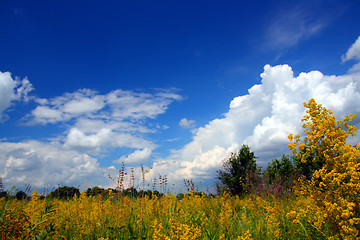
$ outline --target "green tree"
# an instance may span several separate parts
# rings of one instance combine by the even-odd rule
[[[271,163],[269,163],[267,168],[264,173],[265,179],[266,177],[266,182],[270,184],[279,183],[283,183],[288,182],[293,180],[296,171],[294,166],[291,160],[290,159],[289,155],[283,154],[280,159],[274,158]]]
[[[105,191],[106,190],[97,186],[96,186],[92,188],[88,188],[86,192],[88,197],[89,196],[103,195]]]
[[[51,198],[56,198],[63,199],[72,198],[76,195],[79,196],[80,194],[80,192],[78,188],[73,187],[63,186],[64,187],[59,187],[54,191],[50,193],[49,193],[48,197]]]
[[[250,147],[247,145],[242,145],[242,147],[238,153],[232,153],[228,159],[224,161],[221,169],[217,173],[217,179],[221,181],[221,183],[217,185],[219,194],[220,192],[227,191],[234,195],[242,195],[248,192],[249,190],[250,177],[255,175],[258,173],[257,166],[254,153],[250,151]]]
[[[28,197],[26,193],[24,191],[20,191],[16,193],[16,199],[19,200],[23,200],[27,198]]]
[[[3,197],[7,197],[8,193],[5,191],[4,190],[3,184],[2,177],[0,177],[0,198]]]
[[[299,174],[294,165],[289,155],[283,154],[280,159],[274,158],[268,165],[266,169],[263,174],[263,182],[265,183],[263,187],[266,187],[262,190],[266,190],[266,193],[270,193],[279,196],[284,196],[282,195],[288,196],[288,194],[292,192],[292,189],[294,185],[294,181],[299,175]]]
[[[123,191],[123,193],[125,196],[133,197],[137,197],[139,193],[138,192],[136,188],[132,187],[128,188]]]

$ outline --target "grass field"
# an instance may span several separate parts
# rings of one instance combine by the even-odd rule
[[[326,231],[326,225],[322,221],[322,217],[316,209],[312,209],[312,203],[307,198],[276,198],[272,196],[262,197],[249,195],[243,198],[231,197],[226,194],[215,197],[209,197],[202,194],[187,193],[181,201],[171,194],[162,197],[148,196],[135,198],[116,196],[112,194],[105,196],[87,197],[84,191],[79,197],[67,200],[49,199],[41,199],[35,190],[30,200],[0,200],[1,214],[1,239],[185,239],[327,239],[331,232]],[[312,210],[314,214],[309,214]]]

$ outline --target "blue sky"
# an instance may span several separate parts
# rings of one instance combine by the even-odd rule
[[[167,175],[173,191],[183,188],[183,178],[192,179],[201,187],[214,186],[216,171],[230,153],[239,150],[242,144],[248,144],[258,157],[258,164],[264,166],[273,158],[287,152],[287,134],[301,132],[301,118],[304,113],[303,102],[313,98],[333,110],[338,118],[348,113],[360,114],[360,65],[360,37],[359,1],[324,1],[101,1],[15,1],[5,0],[0,2],[0,173],[6,187],[15,185],[20,188],[28,184],[36,188],[61,184],[85,187],[96,185],[106,187],[115,185],[107,178],[108,174],[115,176],[123,161],[128,168],[135,167],[139,179],[139,165],[151,166],[146,179]]]

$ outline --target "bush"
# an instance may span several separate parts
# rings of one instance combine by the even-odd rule
[[[308,164],[317,164],[320,169],[315,169],[310,179],[305,176],[300,177],[296,187],[296,192],[300,195],[309,196],[312,200],[318,215],[324,218],[316,224],[318,228],[324,228],[325,224],[330,225],[331,233],[335,235],[334,239],[355,239],[358,237],[360,228],[360,164],[358,160],[360,156],[360,143],[354,146],[346,143],[347,137],[356,135],[356,127],[349,124],[355,116],[346,115],[343,121],[336,119],[332,111],[327,109],[320,104],[317,104],[313,98],[307,103],[303,103],[307,109],[307,113],[302,120],[305,136],[302,140],[299,134],[295,136],[290,134],[289,139],[294,142],[288,145],[296,157],[300,159],[301,163]],[[308,214],[305,210],[304,215]],[[314,156],[309,159],[308,156]]]
[[[249,192],[249,184],[251,181],[250,177],[252,178],[258,175],[258,171],[255,159],[256,158],[253,152],[250,151],[250,147],[247,145],[242,145],[242,147],[237,154],[232,153],[230,157],[223,162],[222,170],[221,168],[217,173],[218,174],[217,179],[222,182],[218,185],[218,191],[220,194],[225,191],[229,192],[233,195],[242,195]]]

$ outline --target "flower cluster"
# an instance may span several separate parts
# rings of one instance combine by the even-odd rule
[[[360,144],[354,146],[345,142],[349,136],[355,136],[356,127],[349,124],[356,115],[346,115],[343,121],[336,119],[332,111],[327,109],[320,104],[317,104],[313,98],[307,103],[303,103],[307,109],[307,113],[302,120],[305,136],[302,140],[299,135],[294,137],[290,134],[289,139],[294,142],[287,146],[293,151],[294,155],[300,158],[303,163],[311,164],[316,163],[321,163],[319,169],[316,169],[310,180],[303,177],[300,178],[296,187],[296,192],[300,195],[308,196],[312,201],[314,206],[311,211],[306,212],[302,215],[307,215],[310,213],[323,216],[323,218],[318,220],[315,227],[317,227],[324,231],[329,227],[332,234],[331,239],[355,239],[359,235],[360,213],[360,164],[358,160],[360,156],[359,148]]]

